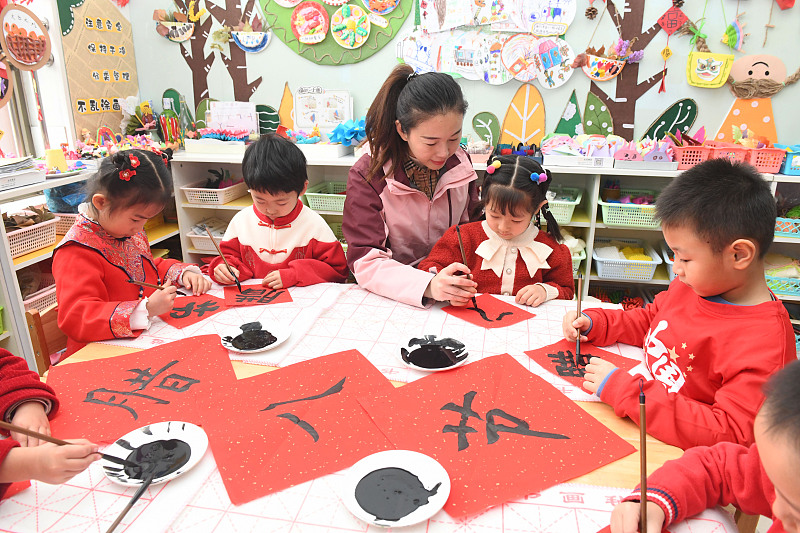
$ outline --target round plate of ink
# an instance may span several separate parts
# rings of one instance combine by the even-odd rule
[[[439,337],[435,335],[422,335],[410,339],[407,343],[403,343],[399,349],[401,359],[406,366],[421,371],[432,372],[449,370],[465,363],[468,357],[468,353],[464,344],[456,339],[445,337]]]
[[[251,322],[242,325],[237,328],[232,328],[220,333],[221,344],[230,351],[243,354],[251,354],[266,351],[276,347],[288,339],[291,333],[289,328],[283,324],[271,321],[267,327],[260,322]]]
[[[443,507],[449,496],[451,487],[449,475],[439,462],[428,456],[417,452],[405,450],[390,450],[373,454],[360,460],[347,471],[344,480],[343,502],[349,511],[362,521],[381,527],[401,527],[419,523],[431,518]]]
[[[130,432],[103,450],[104,454],[127,460],[131,465],[121,465],[104,458],[98,462],[109,481],[128,486],[140,486],[145,478],[153,474],[152,486],[163,483],[176,478],[196,465],[202,458],[208,447],[208,438],[203,429],[191,423],[179,421],[166,421],[148,425]]]

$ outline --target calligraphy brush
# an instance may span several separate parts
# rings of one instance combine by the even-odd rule
[[[242,292],[242,287],[240,282],[237,276],[233,272],[230,266],[220,248],[218,244],[214,239],[210,231],[206,225],[205,227],[206,232],[214,245],[220,256],[223,260],[231,275],[233,276],[237,286],[240,293]]]
[[[582,276],[579,272],[578,276],[577,287],[577,293],[576,297],[577,301],[577,314],[576,319],[581,316],[581,309],[582,287]],[[575,352],[576,364],[580,360],[582,361],[583,357],[581,356],[580,349],[580,340],[581,332],[582,331],[578,330],[576,340],[576,354]],[[588,363],[588,360],[585,362]]]
[[[127,282],[133,284],[156,289],[163,290],[167,288],[166,286],[159,285],[141,281],[137,281],[132,279],[128,279]],[[187,296],[189,295],[179,290],[178,294],[182,296]]]
[[[6,422],[0,420],[0,428],[19,433],[58,445],[68,445],[75,444],[64,440],[60,439]],[[111,455],[105,454],[101,454],[103,458],[111,462],[125,466],[139,468],[139,465],[127,460]]]
[[[639,383],[640,392],[639,397],[640,421],[640,474],[641,478],[640,485],[640,519],[641,517],[640,529],[641,533],[647,533],[647,482],[646,459],[646,420],[645,397],[643,390],[643,380],[640,378]]]
[[[467,266],[467,260],[464,247],[459,225],[456,225],[456,233],[457,233],[462,260],[465,266]],[[477,302],[475,296],[472,296],[472,301],[475,308],[478,308]]]
[[[136,502],[142,495],[149,486],[153,480],[156,472],[152,472],[147,475],[142,484],[125,507],[106,532],[107,533],[112,533]]]

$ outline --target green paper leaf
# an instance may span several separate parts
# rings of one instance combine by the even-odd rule
[[[203,128],[207,127],[205,120],[206,112],[210,107],[210,103],[217,100],[215,99],[206,98],[200,101],[197,106],[195,115],[196,119],[195,123],[197,128]]]
[[[74,22],[74,18],[73,9],[82,5],[85,0],[57,0],[57,6],[61,29],[64,36],[70,33],[73,28]]]
[[[608,109],[598,96],[590,92],[588,92],[584,115],[584,133],[589,134],[597,134],[605,136],[613,133],[613,121],[610,113]]]
[[[582,123],[581,116],[575,90],[573,91],[555,130],[556,133],[573,136],[582,132],[577,129]]]
[[[480,112],[475,115],[472,120],[473,129],[480,138],[488,142],[493,146],[496,144],[500,136],[500,122],[496,115],[490,112]]]
[[[663,138],[667,132],[674,134],[679,130],[682,135],[687,134],[691,128],[697,116],[698,108],[697,103],[691,99],[687,98],[678,101],[673,104],[652,123],[641,139],[648,137],[652,139],[659,140]]]
[[[256,111],[258,119],[259,131],[260,134],[275,133],[280,125],[280,117],[278,111],[273,107],[266,105],[256,105]]]

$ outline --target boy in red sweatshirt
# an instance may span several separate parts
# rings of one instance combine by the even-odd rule
[[[656,207],[665,240],[674,253],[675,280],[645,308],[625,311],[589,309],[578,318],[575,312],[566,313],[563,323],[564,338],[574,341],[580,330],[582,338],[602,347],[617,342],[643,346],[646,365],[654,379],[645,382],[648,409],[647,432],[667,443],[685,448],[728,441],[750,446],[753,441],[753,420],[763,399],[761,388],[768,378],[796,357],[794,336],[787,312],[765,283],[763,258],[772,242],[777,208],[769,186],[752,166],[715,158],[690,168],[672,181],[657,198]],[[584,387],[614,408],[618,416],[627,416],[638,423],[638,379],[599,358],[592,358],[586,369]]]
[[[697,447],[686,452],[681,458],[667,462],[647,479],[647,531],[658,532],[671,523],[681,521],[713,506],[733,504],[747,514],[763,515],[771,518],[773,523],[768,533],[800,532],[800,478],[796,475],[800,468],[800,392],[800,362],[795,361],[773,377],[768,383],[766,401],[755,419],[755,444],[748,447],[730,443],[720,443],[711,447]],[[611,514],[611,533],[634,533],[638,531],[641,493],[639,489],[617,506]]]

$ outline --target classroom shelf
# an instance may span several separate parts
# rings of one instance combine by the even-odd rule
[[[791,237],[779,236],[775,236],[773,240],[776,243],[789,243],[800,244],[800,238]]]
[[[593,267],[590,276],[590,281],[605,282],[614,284],[618,283],[635,284],[660,285],[669,285],[670,282],[666,268],[663,264],[657,266],[652,280],[647,281],[639,280],[627,280],[615,279],[601,278],[597,276],[596,270]]]
[[[43,190],[74,183],[84,181],[91,175],[92,171],[84,171],[68,177],[60,178],[55,178],[45,179],[45,181],[25,186],[0,191],[0,203],[4,202],[8,200],[22,198],[43,191]]]
[[[800,303],[800,295],[790,295],[775,293],[775,296],[782,301],[788,302],[799,303]]]
[[[55,243],[51,245],[20,256],[14,259],[13,260],[14,269],[18,271],[23,268],[30,266],[51,257],[54,250],[64,237],[63,235],[57,235]]]
[[[145,231],[151,245],[155,244],[178,234],[179,232],[179,228],[177,223],[165,223]]]
[[[590,222],[589,217],[585,210],[576,207],[573,213],[572,217],[570,221],[560,225],[566,227],[590,227]]]
[[[0,333],[0,341],[10,338],[11,334],[9,330],[8,332],[7,330]]]
[[[207,209],[228,210],[239,211],[245,207],[249,207],[253,205],[252,197],[248,194],[224,204],[198,204],[185,202],[181,203],[179,207],[183,209]]]

